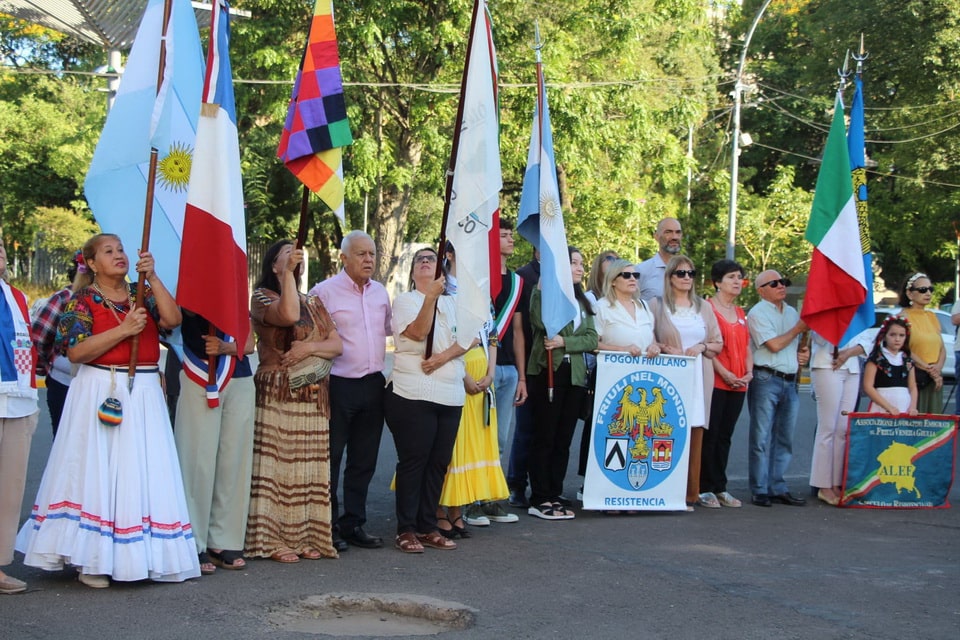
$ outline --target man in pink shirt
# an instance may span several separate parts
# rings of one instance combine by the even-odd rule
[[[341,245],[342,272],[312,287],[310,293],[319,297],[334,320],[343,343],[343,354],[334,360],[330,378],[330,446],[331,500],[335,547],[340,551],[346,550],[349,544],[364,548],[382,547],[382,538],[367,534],[364,529],[368,488],[375,471],[384,420],[383,406],[386,336],[392,334],[390,301],[384,286],[372,279],[376,263],[376,250],[372,237],[355,229],[345,236]],[[339,515],[338,487],[341,463],[346,448],[347,457],[343,480],[343,514]]]

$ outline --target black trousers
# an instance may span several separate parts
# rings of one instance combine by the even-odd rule
[[[726,472],[733,433],[744,403],[746,392],[732,391],[714,388],[712,398],[709,428],[703,434],[700,477],[700,492],[720,493],[727,490],[727,479]]]
[[[50,415],[53,434],[55,438],[58,428],[62,415],[65,401],[69,387],[57,381],[50,376],[46,376],[46,387],[47,391],[46,400]]]
[[[452,455],[462,413],[462,406],[448,406],[426,401],[405,399],[395,394],[391,386],[387,391],[385,401],[386,421],[394,439],[398,457],[396,469],[396,499],[397,533],[429,533],[437,530],[436,514],[445,477]]]
[[[330,376],[330,398],[331,406],[330,429],[330,481],[331,513],[335,528],[347,532],[366,523],[366,506],[369,486],[376,469],[384,421],[384,376],[380,373],[373,373],[358,379]],[[337,499],[341,464],[346,450],[346,463],[342,481],[343,499],[342,503]],[[343,507],[343,514],[339,516],[341,503]]]
[[[564,361],[554,374],[553,401],[548,401],[547,376],[545,372],[535,376],[528,376],[529,400],[534,417],[534,426],[529,461],[529,471],[531,486],[530,504],[535,505],[553,501],[563,493],[563,483],[569,460],[570,446],[584,400],[586,388],[571,385],[570,364]]]

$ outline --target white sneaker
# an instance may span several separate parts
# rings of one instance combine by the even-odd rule
[[[469,505],[463,514],[463,518],[466,523],[473,526],[489,526],[491,521],[483,512],[479,504]]]

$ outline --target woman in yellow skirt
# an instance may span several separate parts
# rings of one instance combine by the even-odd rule
[[[437,515],[440,532],[450,539],[471,537],[463,522],[461,506],[480,502],[502,500],[508,497],[509,492],[501,465],[498,444],[496,406],[492,387],[496,363],[496,332],[479,341],[464,355],[466,399],[452,457],[445,479]]]

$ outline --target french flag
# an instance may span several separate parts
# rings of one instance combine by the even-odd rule
[[[197,131],[183,230],[177,302],[183,307],[203,316],[222,332],[243,343],[249,331],[247,262],[243,195],[236,118],[229,53],[229,8],[226,0],[214,1],[201,111]]]

